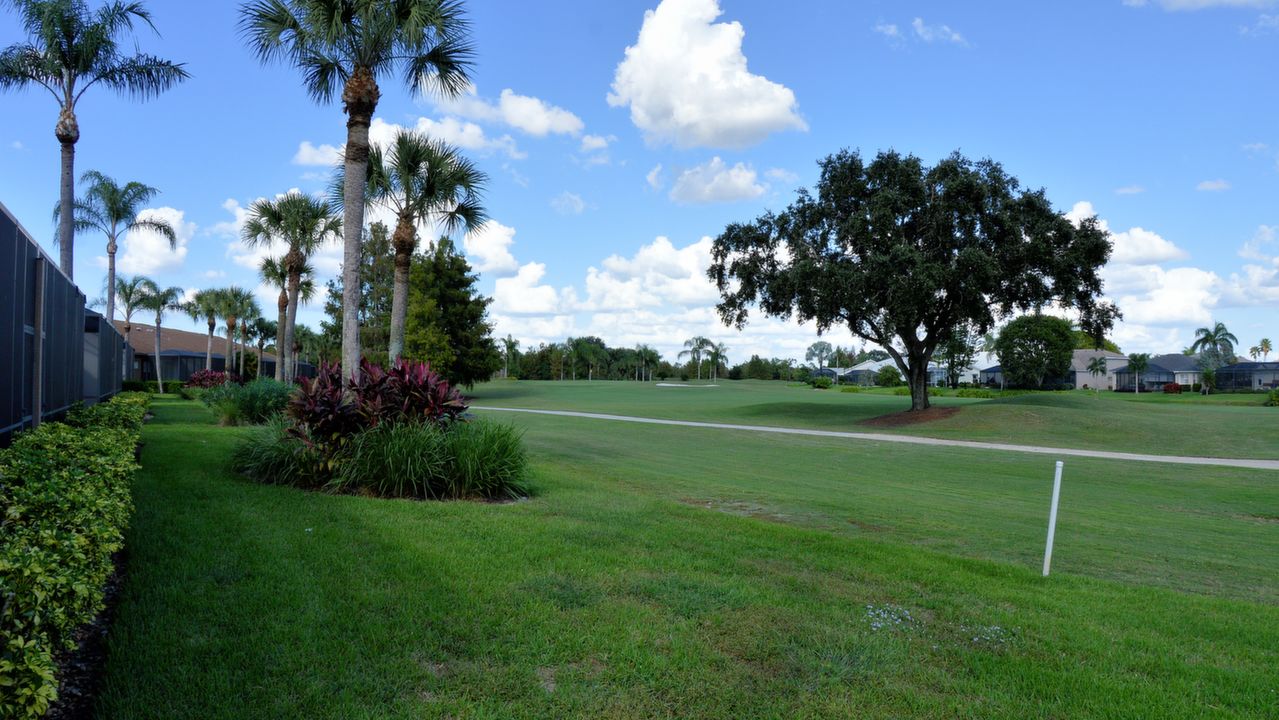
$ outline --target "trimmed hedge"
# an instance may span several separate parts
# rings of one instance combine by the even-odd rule
[[[75,647],[75,629],[94,618],[102,607],[104,586],[113,570],[113,555],[123,547],[123,533],[132,510],[130,483],[136,470],[134,454],[147,404],[146,395],[122,394],[109,402],[70,412],[67,423],[47,423],[17,436],[11,447],[0,452],[0,639],[0,717],[29,719],[43,716],[57,696],[54,653]]]

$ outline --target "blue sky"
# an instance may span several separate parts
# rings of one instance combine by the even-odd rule
[[[1256,0],[1102,0],[1049,3],[768,2],[733,0],[581,0],[529,3],[478,0],[468,3],[478,54],[473,93],[451,102],[411,97],[392,81],[384,82],[373,137],[388,136],[395,125],[417,127],[461,145],[491,177],[486,198],[492,224],[465,242],[499,329],[529,344],[590,332],[613,344],[651,343],[668,354],[695,333],[728,342],[734,362],[754,353],[797,358],[816,337],[813,328],[755,317],[743,333],[720,326],[713,311],[715,295],[704,275],[709,240],[726,225],[787,204],[795,187],[815,180],[815,160],[843,147],[910,151],[932,162],[953,150],[998,160],[1027,186],[1043,187],[1062,212],[1098,213],[1115,235],[1116,256],[1106,271],[1107,290],[1128,315],[1115,335],[1126,351],[1175,352],[1190,341],[1194,328],[1221,319],[1248,345],[1279,334],[1279,210],[1274,201],[1279,185],[1279,3]],[[252,200],[292,190],[319,191],[345,131],[340,106],[318,106],[305,95],[295,69],[258,64],[237,37],[235,3],[148,2],[162,36],[138,35],[143,49],[187,64],[193,79],[145,105],[93,91],[81,103],[77,166],[160,187],[153,211],[181,224],[182,247],[171,253],[150,237],[130,237],[121,252],[121,268],[189,289],[235,283],[256,288],[256,254],[237,246],[237,221]],[[51,247],[58,166],[54,102],[46,94],[0,94],[0,199],[46,247]],[[100,294],[104,240],[87,234],[77,240],[77,279],[91,297]],[[22,39],[11,14],[0,14],[0,46]],[[316,261],[323,277],[335,274],[340,250],[335,244]],[[302,322],[319,323],[319,304],[301,312]],[[828,339],[848,346],[851,336],[838,329]],[[260,290],[265,307],[272,308],[274,294]]]

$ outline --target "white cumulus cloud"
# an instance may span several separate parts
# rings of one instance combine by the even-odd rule
[[[926,43],[941,42],[962,45],[967,45],[967,41],[962,35],[945,24],[928,25],[919,17],[915,17],[911,24],[912,30],[918,39]]]
[[[737,201],[755,198],[764,194],[768,188],[759,182],[756,170],[740,161],[730,168],[720,157],[713,157],[709,162],[683,171],[675,181],[669,195],[672,200],[685,204],[696,204]]]
[[[292,160],[295,165],[333,167],[343,158],[340,148],[327,144],[315,145],[308,141],[302,141]]]
[[[516,232],[514,228],[490,219],[477,229],[467,234],[463,239],[463,250],[477,271],[500,276],[511,275],[517,271],[518,263],[510,251]]]
[[[457,98],[441,100],[435,104],[443,112],[475,120],[503,123],[535,137],[543,137],[549,134],[558,134],[575,136],[581,133],[584,127],[582,120],[574,113],[533,96],[520,95],[509,88],[502,90],[497,101],[493,102],[480,97],[476,88],[472,85],[466,93]]]
[[[583,213],[586,208],[586,204],[581,196],[571,192],[565,191],[550,201],[551,207],[558,213],[562,215],[579,215]]]
[[[1111,262],[1130,265],[1160,263],[1187,258],[1187,253],[1176,245],[1156,233],[1140,227],[1135,227],[1119,232],[1111,230],[1107,221],[1101,219],[1100,224],[1101,228],[1109,233],[1113,244]],[[1096,214],[1093,205],[1085,200],[1076,203],[1066,215],[1072,222],[1077,223],[1086,218]]]
[[[544,263],[531,262],[520,266],[515,276],[496,279],[492,306],[494,314],[507,315],[554,315],[566,313],[576,304],[574,294],[571,289],[559,290],[541,282],[547,270]]]
[[[1196,190],[1207,192],[1219,192],[1229,190],[1231,186],[1227,180],[1223,179],[1216,179],[1212,180],[1207,180],[1197,183]]]
[[[513,159],[523,159],[527,155],[519,150],[510,134],[497,137],[488,136],[479,125],[450,117],[439,120],[420,116],[412,128],[430,137],[442,140],[460,148],[473,151],[482,155],[503,154]],[[391,142],[396,132],[404,127],[375,117],[370,127],[370,141],[376,144],[385,145]]]
[[[171,248],[168,239],[154,230],[140,229],[131,231],[125,234],[121,241],[122,252],[117,256],[117,271],[123,274],[149,274],[177,269],[182,266],[188,253],[188,246],[197,229],[196,223],[185,221],[185,212],[168,206],[140,211],[137,218],[167,221],[175,231],[176,245]],[[103,256],[96,259],[99,265],[106,268],[107,258]]]
[[[750,72],[741,46],[745,32],[740,22],[714,22],[722,12],[717,0],[663,0],[656,9],[646,12],[636,43],[625,50],[625,57],[617,67],[607,102],[613,107],[629,107],[631,118],[650,144],[670,143],[680,147],[717,147],[740,148],[756,144],[775,131],[808,129],[799,115],[795,95],[788,87]]]

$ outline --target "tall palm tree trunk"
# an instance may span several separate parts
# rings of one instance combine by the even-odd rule
[[[156,319],[155,336],[155,349],[154,360],[155,370],[158,392],[163,395],[164,391],[162,376],[161,351],[161,319],[158,315]]]
[[[213,317],[208,317],[207,324],[208,329],[206,347],[206,362],[205,367],[206,371],[212,371],[212,358],[213,342],[216,322]]]
[[[108,322],[112,322],[114,318],[116,292],[115,291],[116,267],[116,259],[117,245],[115,236],[111,236],[108,241],[107,250],[107,254],[108,264],[106,281],[107,285],[106,316]]]
[[[278,311],[276,341],[276,352],[277,356],[274,375],[274,380],[284,381],[285,345],[285,330],[287,322],[288,296],[287,289],[282,289],[277,302]]]
[[[342,363],[344,376],[350,380],[358,377],[361,354],[358,319],[358,314],[362,291],[359,275],[362,258],[362,234],[364,222],[364,193],[367,176],[367,163],[369,155],[369,127],[380,96],[375,77],[369,67],[357,66],[346,82],[342,96],[345,111],[348,117],[348,132],[344,156],[343,221],[344,246],[343,255]]]
[[[60,267],[69,279],[73,279],[73,248],[74,236],[73,219],[74,195],[74,166],[75,144],[79,138],[78,124],[73,109],[64,105],[55,128],[55,135],[59,141],[61,148],[60,202],[58,236],[60,247]]]
[[[131,326],[126,319],[123,348],[122,349],[122,380],[128,380],[130,369],[128,365],[128,357],[130,346],[129,337],[130,339]]]
[[[403,352],[407,312],[408,288],[413,249],[416,243],[416,237],[412,218],[399,218],[393,235],[392,242],[395,254],[394,261],[394,273],[391,316],[390,321],[389,358],[392,363],[401,356]]]
[[[284,346],[280,350],[281,357],[279,362],[287,364],[283,379],[287,383],[293,382],[295,370],[292,360],[294,353],[294,326],[296,319],[298,300],[300,289],[300,275],[291,271],[288,278],[288,298],[283,342]]]
[[[234,350],[234,337],[236,322],[236,317],[227,317],[227,324],[226,353],[224,367],[228,375],[235,371]]]

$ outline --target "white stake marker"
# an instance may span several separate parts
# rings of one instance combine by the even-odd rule
[[[1043,576],[1047,577],[1049,575],[1058,509],[1062,472],[1064,464],[1062,461],[1057,461],[1055,467],[1055,475],[1052,494],[1046,546],[1043,567]]]

